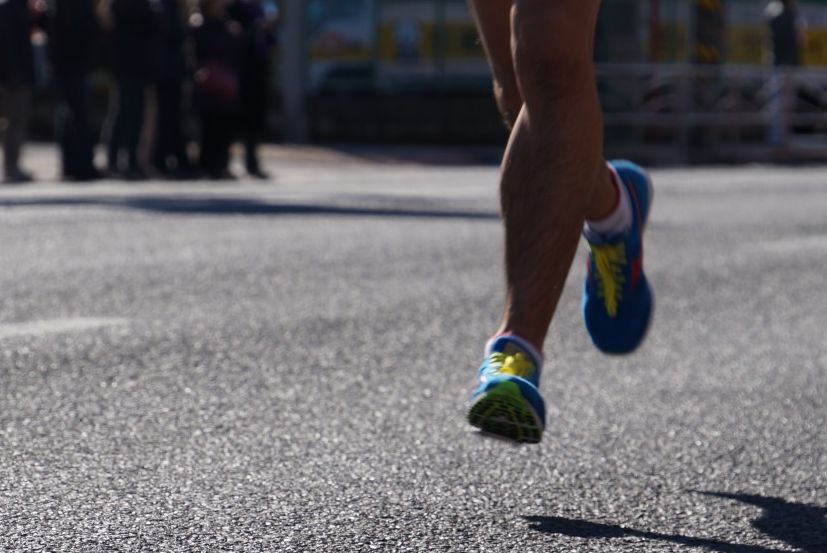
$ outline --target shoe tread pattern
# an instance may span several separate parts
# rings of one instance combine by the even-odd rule
[[[538,422],[538,418],[528,401],[523,397],[518,386],[512,382],[503,382],[478,398],[469,409],[467,417],[470,424],[479,429],[484,434],[518,443],[539,443],[542,437],[543,428]]]

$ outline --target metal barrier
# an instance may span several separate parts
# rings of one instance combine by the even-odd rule
[[[602,64],[597,67],[598,84],[604,109],[607,149],[613,154],[666,162],[711,161],[778,161],[794,159],[827,160],[827,71],[800,68],[776,69],[771,67],[730,65],[706,66],[682,64]]]

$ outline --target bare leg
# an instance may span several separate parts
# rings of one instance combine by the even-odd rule
[[[520,335],[541,350],[574,256],[585,219],[598,217],[610,211],[616,200],[616,192],[602,157],[602,117],[595,85],[592,63],[593,39],[600,0],[471,0],[495,77],[495,91],[506,122],[521,98],[522,102],[502,165],[501,201],[505,226],[507,295],[504,319],[500,331]],[[510,33],[505,25],[510,20]]]
[[[517,83],[511,46],[511,15],[513,0],[469,0],[469,4],[479,29],[483,45],[486,52],[493,75],[493,85],[495,98],[507,129],[512,130],[523,105],[523,101]]]

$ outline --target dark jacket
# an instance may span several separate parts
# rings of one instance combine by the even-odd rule
[[[120,77],[136,78],[147,81],[153,80],[157,75],[161,52],[161,21],[158,0],[111,0],[111,11],[114,26],[111,35],[113,72]]]
[[[257,72],[268,69],[271,51],[275,43],[275,38],[273,33],[266,30],[263,25],[266,20],[265,12],[259,1],[253,0],[235,0],[228,8],[229,17],[239,23],[243,31],[242,71],[247,72]]]
[[[239,74],[239,37],[230,31],[229,20],[204,17],[203,21],[193,29],[197,68],[195,96],[197,106],[201,109],[231,109],[235,107]],[[234,87],[234,91],[227,90]]]
[[[49,15],[48,27],[51,62],[56,75],[78,76],[91,72],[101,59],[101,31],[94,10],[93,0],[55,0]]]
[[[784,9],[769,19],[769,24],[772,37],[774,65],[779,66],[797,66],[801,64],[801,51],[799,35],[798,20],[798,15],[795,9],[788,7],[784,7]]]
[[[160,0],[161,12],[161,50],[158,79],[167,81],[184,79],[186,71],[186,64],[184,52],[187,31],[182,20],[178,0]]]
[[[197,65],[202,66],[208,63],[221,63],[234,71],[238,70],[239,38],[230,31],[229,21],[227,20],[204,17],[203,22],[193,29]]]
[[[0,5],[0,84],[13,84],[18,83],[33,84],[35,80],[35,72],[34,57],[31,39],[32,19],[27,0],[8,0]]]

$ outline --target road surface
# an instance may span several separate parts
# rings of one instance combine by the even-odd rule
[[[647,344],[634,356],[608,359],[591,348],[577,309],[586,256],[578,257],[547,344],[543,388],[549,406],[548,431],[540,446],[515,447],[479,437],[468,429],[462,415],[485,339],[495,329],[502,306],[501,229],[497,219],[497,167],[409,156],[282,148],[267,158],[278,179],[271,183],[102,183],[80,187],[48,182],[0,190],[0,551],[495,551],[825,553],[827,545],[827,167],[664,169],[653,172],[657,191],[647,245],[647,270],[657,293],[657,315]],[[36,169],[48,178],[48,151],[35,149]]]

